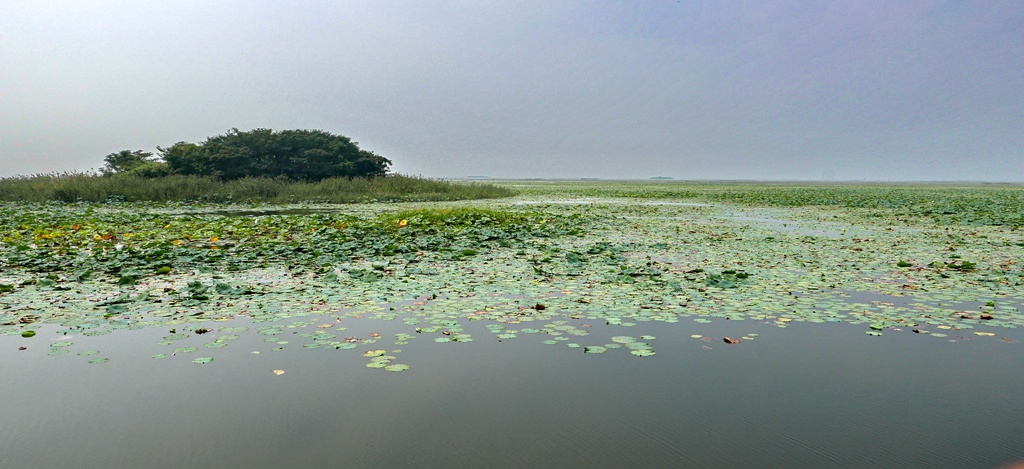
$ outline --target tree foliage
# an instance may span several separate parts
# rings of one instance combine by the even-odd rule
[[[139,150],[132,151],[130,150],[123,150],[121,151],[107,155],[104,159],[105,165],[102,169],[103,174],[112,174],[128,172],[145,164],[155,162],[155,159],[152,153]]]
[[[158,148],[162,158],[174,174],[213,176],[227,181],[247,177],[283,177],[294,180],[317,181],[334,177],[374,177],[385,176],[392,161],[372,152],[360,149],[357,144],[347,137],[320,130],[293,130],[275,131],[261,128],[243,132],[233,128],[225,134],[212,137],[201,143],[179,142],[167,148]]]

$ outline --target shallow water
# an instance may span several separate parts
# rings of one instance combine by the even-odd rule
[[[684,319],[680,324],[644,323],[627,332],[656,335],[657,356],[639,358],[620,348],[596,355],[558,345],[543,345],[537,336],[501,341],[474,327],[475,344],[437,343],[423,337],[402,346],[401,361],[413,366],[402,374],[368,369],[360,350],[309,350],[290,345],[277,352],[259,336],[244,335],[229,347],[218,349],[215,362],[202,366],[190,362],[199,352],[157,360],[149,358],[165,330],[119,331],[90,342],[112,361],[94,366],[78,355],[45,356],[49,330],[32,339],[0,337],[0,348],[30,347],[26,351],[0,354],[5,372],[0,391],[6,423],[0,431],[0,452],[7,467],[384,467],[994,467],[1024,457],[1024,374],[1023,336],[1011,343],[991,338],[951,341],[905,331],[867,338],[861,325],[801,323],[784,329],[751,320],[695,324]],[[353,331],[400,329],[395,322],[345,319]],[[627,328],[596,325],[587,341],[599,343]],[[721,337],[757,336],[730,346]],[[188,339],[198,346],[210,337]]]
[[[333,268],[333,279],[275,263],[243,270],[185,270],[120,287],[114,279],[44,285],[25,276],[0,279],[14,288],[0,299],[4,317],[0,330],[0,400],[6,425],[0,429],[0,467],[711,467],[995,467],[1024,457],[1024,370],[1021,276],[1015,266],[1022,246],[1018,233],[994,228],[948,228],[818,209],[763,209],[608,198],[546,199],[487,202],[489,208],[535,203],[554,214],[588,214],[584,237],[533,237],[514,246],[493,245],[464,260],[431,255],[412,263],[401,256],[346,260]],[[636,357],[626,347],[588,355],[583,347],[616,344],[616,335],[648,341],[657,355]],[[412,368],[398,373],[366,368],[375,347]],[[344,206],[344,213],[373,217],[405,206]],[[208,286],[211,299],[186,302],[190,281]],[[351,345],[346,336],[359,337],[358,349],[306,348],[328,344]],[[473,343],[446,342],[444,333],[472,335]],[[306,206],[246,215],[300,214]],[[381,272],[374,280],[352,275],[367,271]],[[964,269],[961,259],[979,263],[978,270]],[[108,307],[120,295],[128,295],[121,307]],[[733,285],[710,282],[714,273]],[[750,275],[727,279],[727,270]]]

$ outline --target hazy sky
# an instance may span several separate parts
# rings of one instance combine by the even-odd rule
[[[1024,2],[1019,0],[687,1],[357,1],[180,1],[0,0],[0,176],[100,167],[104,155],[123,149],[154,150],[180,141],[196,142],[234,128],[321,129],[353,138],[360,146],[393,159],[395,171],[432,177],[561,177],[930,180],[1024,181]]]

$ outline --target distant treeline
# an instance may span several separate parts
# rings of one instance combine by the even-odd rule
[[[184,201],[222,203],[237,202],[263,202],[276,203],[309,202],[336,203],[458,200],[505,197],[516,194],[511,190],[490,185],[475,183],[453,183],[422,178],[391,174],[384,177],[350,179],[346,177],[322,179],[318,181],[292,181],[285,178],[247,177],[225,180],[207,176],[185,175],[170,175],[162,177],[144,177],[130,171],[122,174],[103,175],[91,173],[66,173],[0,178],[0,201],[59,202],[95,202]]]
[[[245,178],[285,178],[290,180],[314,182],[330,178],[372,178],[386,175],[391,163],[387,158],[359,148],[350,138],[321,130],[274,130],[261,128],[248,131],[232,129],[223,135],[213,136],[200,143],[179,142],[166,148],[157,147],[159,156],[140,150],[125,150],[107,155],[104,159],[103,173],[108,175],[127,173],[146,178],[180,175],[206,176],[227,181]]]
[[[69,172],[0,178],[0,201],[118,202],[123,201],[267,202],[274,203],[305,202],[341,203],[383,201],[434,201],[504,197],[514,195],[515,191],[485,184],[460,184],[387,173],[392,161],[369,151],[360,149],[350,138],[319,130],[294,130],[276,131],[261,128],[245,132],[234,129],[199,143],[178,142],[166,148],[157,147],[159,156],[140,150],[125,150],[107,155],[100,173]]]

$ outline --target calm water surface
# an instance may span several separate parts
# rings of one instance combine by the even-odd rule
[[[471,344],[436,343],[425,336],[400,347],[399,361],[413,367],[399,374],[364,367],[368,360],[357,350],[310,350],[288,345],[276,353],[262,336],[246,335],[216,352],[213,364],[197,365],[190,361],[204,351],[160,360],[150,358],[166,330],[118,331],[61,356],[47,356],[48,328],[32,339],[0,336],[0,395],[5,423],[0,429],[0,466],[7,468],[266,467],[784,467],[788,468],[853,467],[995,467],[1024,457],[1024,344],[1016,330],[1006,330],[1013,343],[993,338],[935,338],[903,331],[868,338],[863,325],[801,324],[784,329],[750,321],[707,324],[643,324],[631,329],[595,325],[590,343],[603,336],[653,334],[656,356],[639,358],[620,348],[597,356],[560,345],[544,345],[539,334],[500,342],[481,328],[466,327],[477,339]],[[96,366],[74,352],[100,348],[112,361]],[[350,327],[390,333],[388,323],[345,320]],[[720,341],[723,336],[738,337],[752,332],[759,336],[732,346]],[[693,333],[716,338],[710,343],[689,337]],[[195,337],[197,347],[210,339]]]

